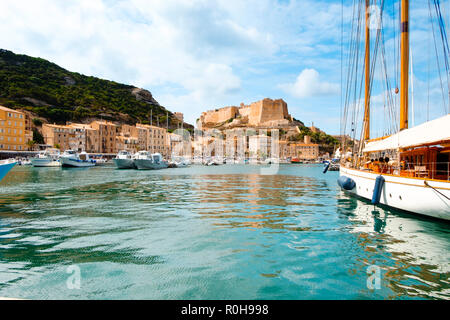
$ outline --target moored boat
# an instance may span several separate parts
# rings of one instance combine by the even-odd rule
[[[134,158],[132,154],[129,151],[121,150],[113,160],[115,164],[118,169],[136,169],[136,166],[134,162]]]
[[[423,123],[417,126],[409,127],[409,55],[409,0],[401,0],[401,41],[400,72],[401,78],[400,89],[393,92],[400,92],[399,119],[399,126],[392,126],[394,134],[374,139],[370,139],[371,103],[370,96],[373,85],[371,77],[370,48],[370,27],[368,19],[366,23],[365,83],[364,111],[361,132],[361,140],[359,144],[355,144],[356,139],[355,120],[351,125],[353,136],[350,140],[352,146],[347,146],[344,141],[342,150],[353,149],[353,155],[341,157],[340,177],[337,182],[341,188],[348,193],[371,201],[375,205],[384,205],[395,209],[450,221],[450,114]],[[369,15],[370,7],[366,5],[366,15]],[[347,95],[349,95],[352,86],[347,87]],[[440,16],[440,8],[436,7],[436,13]],[[390,98],[391,92],[386,90],[385,94]],[[395,111],[393,103],[391,111],[395,116]],[[387,78],[387,68],[383,77]],[[440,35],[447,40],[444,33]],[[348,121],[344,118],[343,124]],[[349,113],[345,110],[344,115]],[[358,107],[356,102],[354,108]],[[412,113],[414,121],[414,110]]]
[[[57,167],[61,166],[61,163],[59,159],[60,155],[60,151],[57,149],[46,149],[45,151],[41,151],[36,157],[31,159],[31,164],[35,167]]]
[[[96,161],[92,159],[91,160],[89,156],[86,152],[82,152],[78,154],[76,151],[72,150],[67,150],[61,155],[60,159],[62,167],[91,167],[95,166]]]
[[[138,170],[150,170],[163,169],[168,167],[168,162],[164,161],[162,155],[158,153],[152,154],[150,152],[146,151],[139,151],[136,156],[134,160],[134,163]]]

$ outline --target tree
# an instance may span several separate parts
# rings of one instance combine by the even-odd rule
[[[33,140],[29,140],[27,143],[28,149],[29,151],[34,149],[34,148],[36,144],[37,143]]]
[[[35,126],[42,126],[43,123],[42,120],[41,120],[38,118],[33,118],[33,119],[32,121]]]
[[[45,143],[44,138],[40,132],[35,127],[33,130],[33,141],[35,141],[35,143],[39,144],[43,144]]]

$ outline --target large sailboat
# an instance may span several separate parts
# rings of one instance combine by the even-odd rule
[[[370,60],[370,11],[371,1],[365,0],[365,14],[364,99],[364,110],[360,141],[352,139],[352,157],[341,157],[341,168],[338,183],[343,190],[353,195],[367,199],[376,205],[383,205],[404,211],[441,219],[450,220],[450,113],[441,117],[409,128],[409,72],[410,54],[409,31],[409,0],[401,0],[400,7],[400,69],[399,126],[397,131],[389,135],[374,139],[370,138],[371,103],[370,96],[373,83],[374,64]],[[443,55],[448,69],[448,44],[444,26],[441,30],[442,42],[445,46]],[[344,140],[342,151],[349,149],[348,141]],[[436,13],[439,18],[440,8],[436,5]],[[355,138],[357,132],[352,128]],[[443,23],[442,15],[439,23]],[[440,3],[436,0],[433,4]],[[353,120],[352,125],[357,121]]]

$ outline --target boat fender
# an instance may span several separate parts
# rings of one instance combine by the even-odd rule
[[[325,166],[323,171],[324,175],[328,170],[331,164],[329,161]]]
[[[355,188],[356,184],[354,180],[348,177],[344,176],[340,176],[338,179],[338,184],[342,189],[347,190],[351,190]]]
[[[380,201],[382,191],[385,180],[383,176],[380,175],[376,177],[371,204],[378,204]]]

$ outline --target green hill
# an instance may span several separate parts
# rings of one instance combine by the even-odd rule
[[[80,74],[68,71],[44,59],[15,54],[10,51],[0,49],[0,105],[15,109],[24,109],[52,123],[64,123],[68,121],[88,121],[92,119],[101,119],[133,124],[137,122],[149,123],[151,113],[153,118],[153,124],[157,124],[158,118],[161,126],[166,125],[167,110],[154,99],[149,91],[131,86]],[[169,111],[169,128],[176,128],[178,120]]]

